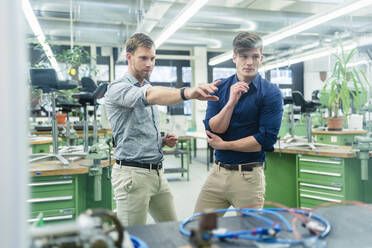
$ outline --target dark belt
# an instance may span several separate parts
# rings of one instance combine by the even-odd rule
[[[219,161],[215,161],[215,163],[221,167],[226,169],[229,170],[233,170],[238,171],[239,169],[239,167],[241,167],[241,171],[251,171],[256,167],[260,167],[264,165],[264,162],[255,162],[240,164],[226,164],[222,163]]]
[[[162,162],[154,163],[146,163],[130,162],[123,160],[116,160],[116,163],[119,165],[124,166],[128,166],[141,168],[150,169],[155,169],[157,170],[162,169]]]

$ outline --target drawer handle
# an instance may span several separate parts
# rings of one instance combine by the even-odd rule
[[[340,200],[329,198],[317,196],[304,194],[300,194],[300,197],[308,198],[313,199],[321,200],[330,202],[341,203],[341,200]]]
[[[44,217],[43,220],[44,221],[60,220],[71,219],[73,218],[73,215],[65,215],[63,216]],[[29,219],[28,222],[34,222],[40,220],[37,218],[33,218],[35,219]]]
[[[323,160],[311,159],[303,158],[298,159],[301,161],[312,162],[324,163],[329,164],[339,164],[337,165],[341,164],[341,161],[335,161]]]
[[[313,174],[324,175],[328,176],[341,177],[341,174],[339,173],[324,172],[320,171],[311,170],[301,169],[300,172]]]
[[[55,181],[47,182],[33,183],[29,183],[28,186],[46,186],[57,185],[61,185],[72,184],[73,181],[71,180],[68,180],[64,181]]]
[[[45,202],[55,201],[72,200],[72,196],[64,196],[62,197],[58,197],[42,198],[38,198],[30,199],[26,202],[30,203]]]
[[[336,191],[341,191],[341,188],[326,186],[313,184],[305,183],[300,183],[300,186],[314,187],[315,188],[326,189]]]

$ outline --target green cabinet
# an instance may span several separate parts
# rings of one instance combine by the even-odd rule
[[[52,144],[51,143],[48,143],[44,144],[31,144],[32,154],[45,153],[50,153],[51,149],[52,148],[50,148]]]
[[[313,129],[312,134],[314,137],[314,142],[318,143],[334,145],[345,146],[351,146],[353,143],[355,135],[356,136],[365,136],[366,132],[367,131],[328,131],[314,130]]]
[[[293,208],[297,206],[296,197],[296,154],[289,154],[283,153],[271,152],[266,154],[265,172],[266,182],[266,195],[265,200],[282,204],[289,207],[293,207]]]
[[[297,157],[297,202],[299,208],[312,208],[320,204],[327,203],[341,203],[342,201],[349,200],[364,201],[364,194],[363,185],[360,179],[360,163],[358,159],[352,158],[336,158],[307,155],[298,154]]]
[[[29,184],[30,190],[30,196],[27,202],[31,204],[31,217],[28,222],[33,222],[37,221],[37,217],[41,212],[43,215],[43,220],[46,222],[51,222],[74,219],[76,214],[75,191],[76,177],[72,176],[51,176],[47,177],[33,177]]]
[[[103,168],[103,173],[101,176],[101,186],[102,196],[100,201],[94,201],[94,191],[93,189],[94,177],[90,176],[87,174],[67,175],[55,176],[46,176],[32,177],[30,184],[29,182],[30,192],[30,196],[28,202],[30,205],[30,214],[29,223],[34,223],[41,212],[45,224],[75,219],[76,217],[87,209],[92,208],[103,208],[113,210],[114,208],[114,204],[112,194],[110,166],[105,168]]]

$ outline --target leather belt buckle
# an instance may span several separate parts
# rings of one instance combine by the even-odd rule
[[[151,163],[149,164],[151,169],[160,170],[162,167],[162,162],[158,162],[160,163]]]

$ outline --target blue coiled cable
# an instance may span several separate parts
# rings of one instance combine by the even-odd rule
[[[147,244],[142,240],[139,238],[132,235],[130,235],[130,239],[133,244],[135,248],[148,248]]]
[[[329,222],[323,218],[317,215],[313,214],[310,216],[324,225],[325,229],[320,235],[315,237],[313,236],[302,240],[298,240],[278,239],[271,236],[262,236],[269,234],[270,229],[274,230],[276,234],[282,230],[281,224],[275,222],[267,217],[260,215],[255,213],[264,213],[273,215],[280,219],[285,225],[288,232],[292,232],[293,231],[289,223],[282,215],[276,212],[289,212],[289,210],[284,208],[269,208],[267,209],[220,209],[215,211],[215,213],[236,212],[241,212],[243,215],[252,217],[261,220],[268,225],[264,227],[260,227],[249,230],[236,231],[232,232],[227,232],[223,234],[212,234],[213,237],[218,238],[238,238],[258,241],[263,242],[278,243],[294,245],[297,244],[302,244],[315,238],[322,238],[326,237],[329,233],[331,228]],[[197,213],[183,221],[180,226],[180,233],[186,236],[190,236],[192,234],[184,228],[185,226],[196,218],[202,215],[202,213]],[[290,211],[300,214],[308,216],[310,214],[302,210],[292,209]],[[258,235],[260,236],[253,236]]]

